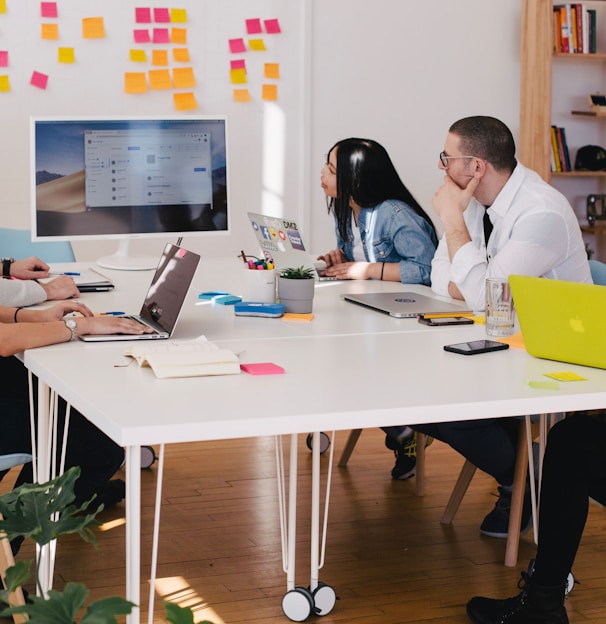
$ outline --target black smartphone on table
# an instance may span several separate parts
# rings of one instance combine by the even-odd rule
[[[422,314],[417,317],[419,323],[424,324],[430,326],[440,326],[463,325],[474,324],[473,319],[466,317],[455,316],[447,317],[424,317]]]
[[[485,339],[483,340],[477,340],[444,346],[445,351],[466,355],[472,355],[494,351],[505,350],[509,348],[508,344]]]

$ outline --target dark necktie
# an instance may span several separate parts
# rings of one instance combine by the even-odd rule
[[[486,246],[493,228],[493,225],[489,217],[488,213],[486,208],[483,219],[484,236]]]

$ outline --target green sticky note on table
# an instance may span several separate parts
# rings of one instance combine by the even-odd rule
[[[559,385],[557,381],[535,380],[529,380],[528,385],[532,388],[536,389],[559,390]]]

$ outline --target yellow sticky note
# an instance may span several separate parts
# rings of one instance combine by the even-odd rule
[[[265,51],[266,47],[263,39],[250,39],[248,42],[250,49],[256,51]]]
[[[0,92],[8,92],[11,90],[10,85],[9,76],[7,75],[0,75]]]
[[[41,26],[41,38],[44,40],[56,40],[59,38],[58,23],[42,23]]]
[[[7,12],[7,9],[6,0],[0,0],[0,14],[3,14]]]
[[[147,92],[147,87],[146,74],[143,72],[126,72],[124,76],[124,80],[125,92],[130,94],[143,93]]]
[[[187,88],[191,88],[196,86],[196,82],[193,70],[190,66],[185,68],[173,68],[173,81],[174,87],[178,89]]]
[[[63,63],[75,63],[75,53],[73,47],[58,47],[58,62]]]
[[[188,48],[173,48],[173,58],[175,62],[190,62],[190,57]]]
[[[280,79],[280,68],[278,63],[265,63],[264,70],[264,74],[265,78],[276,79]]]
[[[536,389],[559,390],[559,385],[557,381],[537,380],[529,380],[528,383],[529,387]]]
[[[152,50],[152,65],[157,66],[166,66],[169,64],[168,57],[168,50]]]
[[[277,85],[273,84],[262,84],[262,99],[266,101],[276,101],[278,98],[278,92]]]
[[[308,322],[314,319],[314,313],[303,314],[287,313],[283,315],[282,319],[286,321],[301,321]]]
[[[176,44],[187,44],[187,29],[175,27],[171,29],[171,33],[170,37],[171,43]]]
[[[187,13],[186,9],[182,9],[170,8],[170,18],[172,23],[183,23],[187,22]]]
[[[561,372],[556,372],[545,374],[546,377],[550,377],[559,381],[583,381],[587,379],[571,371],[563,371]]]
[[[145,50],[135,49],[131,49],[130,52],[130,60],[134,62],[147,62],[147,54]]]
[[[173,87],[172,83],[169,70],[165,69],[163,70],[151,70],[148,72],[149,76],[150,87],[152,90],[169,89]]]
[[[251,102],[251,97],[248,89],[234,89],[233,92],[234,101],[239,102]]]
[[[246,71],[241,68],[236,69],[230,69],[230,77],[232,84],[245,84],[247,81],[246,75]]]
[[[105,38],[104,19],[101,17],[90,17],[88,18],[82,18],[82,34],[83,38],[87,39],[96,38]]]
[[[195,97],[193,93],[189,92],[190,93],[175,93],[173,97],[176,108],[178,111],[193,110],[197,109],[198,105]]]

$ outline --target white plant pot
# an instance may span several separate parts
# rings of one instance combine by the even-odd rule
[[[300,314],[311,313],[313,309],[313,304],[315,281],[313,278],[305,279],[289,279],[282,277],[278,277],[278,296],[280,301],[285,307],[285,312]]]

